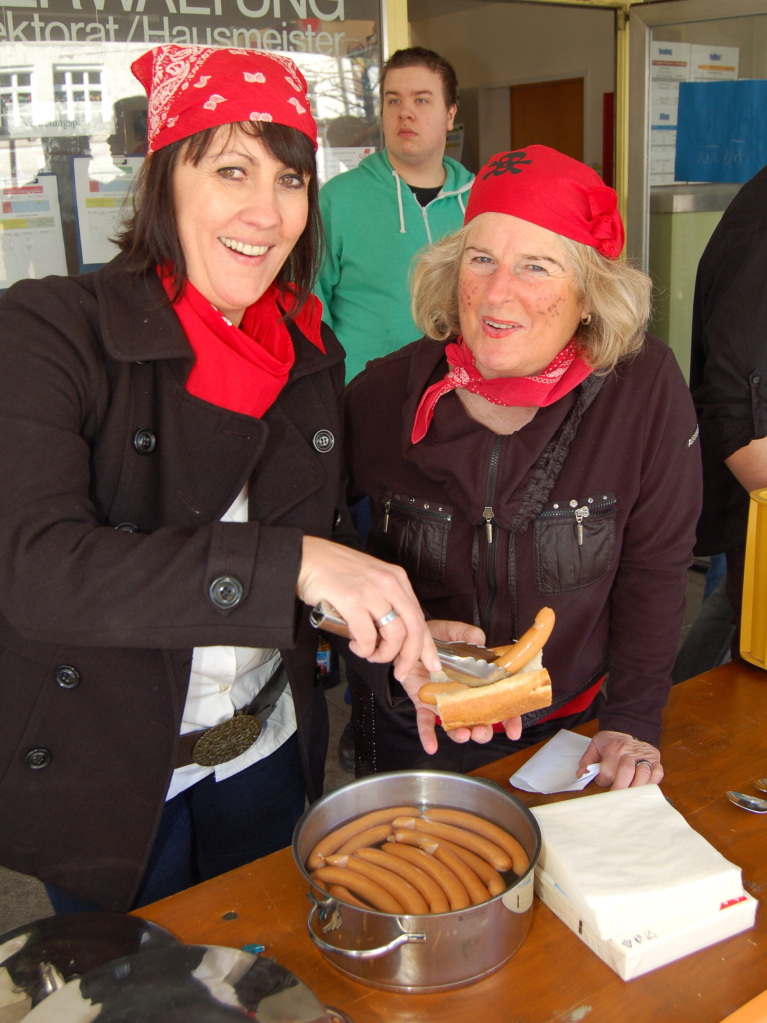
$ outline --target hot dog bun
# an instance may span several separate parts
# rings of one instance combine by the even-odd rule
[[[491,725],[550,705],[552,701],[551,681],[548,671],[544,668],[537,670],[520,672],[510,677],[488,685],[477,687],[466,686],[462,691],[435,693],[437,712],[446,730],[485,724]]]
[[[508,671],[509,677],[487,684],[469,684],[449,678],[444,672],[432,674],[432,681],[419,689],[419,698],[425,703],[436,705],[436,712],[446,730],[496,723],[552,705],[551,681],[547,670],[542,667],[541,650],[552,632],[555,621],[555,612],[550,608],[544,606],[537,614],[534,623],[518,642],[505,647],[494,648],[498,656],[494,664]]]

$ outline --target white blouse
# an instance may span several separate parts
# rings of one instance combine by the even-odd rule
[[[194,648],[189,687],[182,719],[181,734],[213,726],[231,717],[235,710],[248,705],[268,680],[281,661],[279,651],[272,649],[223,646]],[[216,781],[222,781],[268,756],[283,744],[296,730],[295,708],[289,686],[284,690],[258,738],[248,750],[231,760],[215,767],[205,767],[193,764],[175,770],[165,799],[169,799],[214,772]],[[220,521],[231,522],[248,522],[248,497],[246,485]]]

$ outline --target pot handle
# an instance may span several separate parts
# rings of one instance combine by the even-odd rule
[[[316,933],[313,926],[316,916],[321,909],[327,909],[337,901],[332,899],[322,903],[309,891],[308,897],[312,903],[307,922],[308,931],[311,939],[320,950],[327,953],[339,954],[355,960],[364,960],[382,957],[394,951],[402,945],[413,942],[422,942],[426,940],[425,932],[403,932],[385,945],[370,949],[346,949],[338,947],[327,942]]]

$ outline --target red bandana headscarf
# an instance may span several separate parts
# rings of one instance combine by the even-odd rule
[[[521,150],[496,154],[478,173],[472,186],[464,219],[464,226],[483,212],[498,212],[517,217],[594,248],[605,258],[616,259],[622,250],[625,236],[616,192],[605,185],[593,169],[549,147],[534,144]],[[579,384],[590,374],[591,368],[580,353],[576,338],[572,339],[547,367],[534,376],[485,379],[476,368],[472,354],[460,337],[445,348],[450,369],[444,378],[426,390],[419,403],[411,436],[412,443],[418,443],[427,433],[438,398],[456,388],[464,388],[495,404],[526,407],[550,405]]]
[[[130,67],[148,95],[148,156],[166,146],[210,128],[247,121],[278,123],[301,131],[317,149],[317,128],[310,110],[306,81],[294,62],[282,55],[245,49],[171,45],[157,46],[137,59]],[[230,323],[188,280],[173,306],[195,354],[195,362],[186,383],[188,392],[210,403],[258,418],[272,405],[288,379],[295,357],[292,340],[283,317],[294,296],[273,283],[243,315],[239,328]],[[312,295],[294,321],[310,341],[324,353],[320,334],[321,304]],[[174,279],[172,268],[157,269],[167,294],[172,300]]]
[[[279,54],[246,49],[171,45],[156,46],[132,63],[131,70],[144,87],[148,97],[148,154],[211,127],[246,121],[272,122],[295,128],[308,137],[317,150],[317,128],[310,110],[306,80],[292,60]]]
[[[521,150],[496,154],[478,173],[472,186],[465,214],[464,226],[481,213],[498,212],[514,216],[595,248],[601,255],[609,259],[617,259],[623,247],[625,236],[618,205],[617,193],[606,185],[592,168],[547,146],[533,145]]]

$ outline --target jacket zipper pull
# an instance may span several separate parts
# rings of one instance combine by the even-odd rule
[[[384,511],[382,530],[384,534],[388,531],[389,515],[391,504],[390,498],[386,497],[382,500]]]
[[[493,540],[493,523],[494,513],[491,506],[486,506],[483,511],[483,518],[485,522],[486,535],[488,544],[492,544]]]
[[[577,535],[578,545],[582,547],[583,541],[583,528],[582,524],[583,520],[589,516],[590,512],[588,506],[585,505],[575,509],[574,513],[577,525]]]

